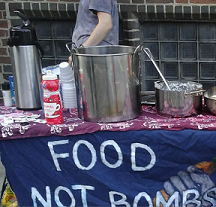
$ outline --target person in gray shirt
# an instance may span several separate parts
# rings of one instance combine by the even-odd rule
[[[119,41],[119,17],[118,13],[117,0],[80,0],[77,18],[76,23],[72,37],[72,41],[75,45],[75,47],[85,46],[108,45],[118,45]]]

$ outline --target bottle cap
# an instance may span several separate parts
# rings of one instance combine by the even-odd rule
[[[45,80],[53,80],[57,79],[57,75],[52,73],[52,71],[51,70],[47,70],[46,74],[42,76],[42,79]]]
[[[2,90],[10,90],[10,86],[8,82],[6,82],[2,84]]]

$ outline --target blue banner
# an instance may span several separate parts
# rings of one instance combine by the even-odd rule
[[[44,206],[48,207],[59,206],[82,206],[86,207],[95,206],[109,206],[113,207],[122,206],[130,207],[145,206],[167,206],[216,206],[216,133],[212,131],[184,130],[180,131],[152,130],[152,131],[143,130],[139,131],[115,132],[98,132],[89,134],[61,137],[56,136],[31,138],[0,141],[0,149],[2,162],[6,169],[6,174],[9,182],[16,195],[19,205],[24,207],[31,206]]]

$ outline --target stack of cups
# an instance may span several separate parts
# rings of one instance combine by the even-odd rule
[[[59,64],[60,69],[59,80],[60,78],[61,89],[63,104],[64,108],[66,109],[77,108],[76,93],[75,85],[74,72],[70,66],[68,62],[63,62]]]

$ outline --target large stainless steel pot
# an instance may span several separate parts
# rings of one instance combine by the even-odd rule
[[[82,118],[87,121],[98,122],[117,122],[132,119],[140,115],[141,109],[140,87],[140,83],[139,79],[140,75],[139,57],[138,53],[143,49],[144,45],[139,45],[138,47],[124,46],[95,46],[72,49],[71,51],[69,45],[72,43],[67,43],[66,46],[70,52],[72,57],[75,79],[77,94],[77,102],[79,118]]]
[[[202,109],[202,84],[194,82],[188,81],[169,81],[169,85],[171,89],[172,90],[168,90],[165,85],[164,82],[158,81],[155,84],[156,107],[156,109],[159,114],[171,117],[184,117],[191,116],[191,115],[199,113]]]

